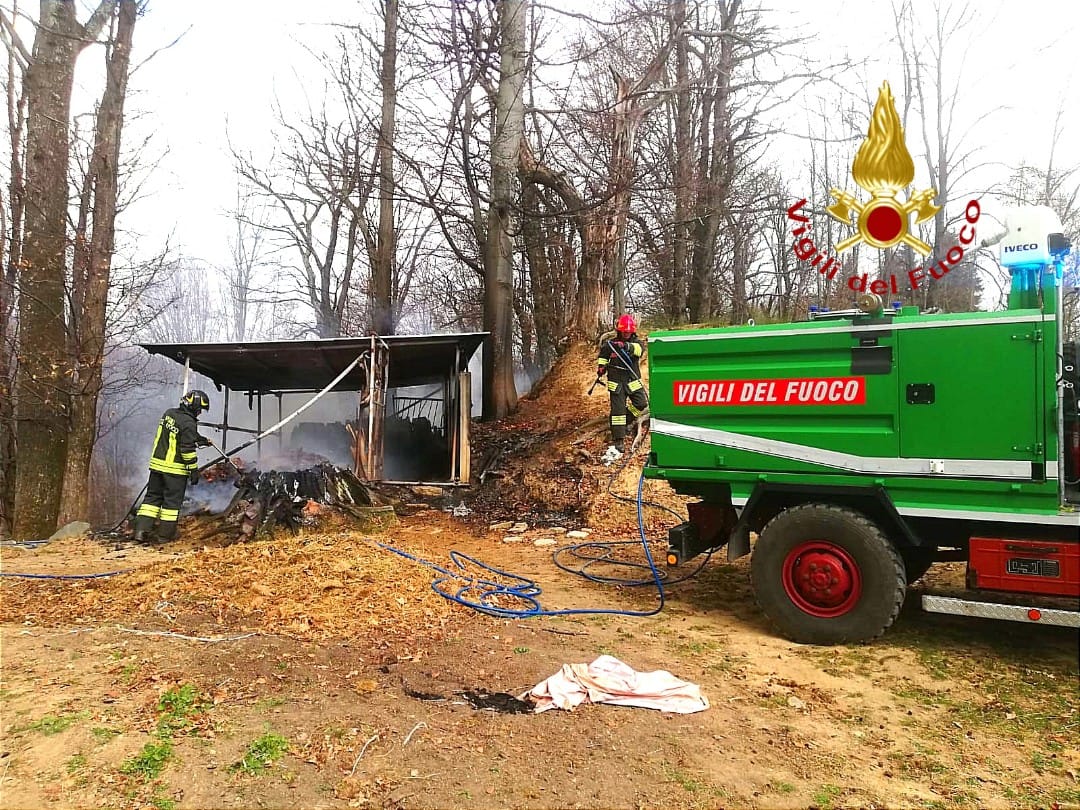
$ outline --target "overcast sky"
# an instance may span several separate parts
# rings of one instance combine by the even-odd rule
[[[183,254],[213,263],[227,262],[228,213],[237,191],[225,133],[241,148],[267,152],[272,146],[272,105],[277,97],[285,108],[302,104],[304,86],[318,95],[323,80],[306,46],[317,49],[331,41],[333,23],[355,21],[367,4],[352,0],[182,0],[150,0],[149,9],[136,28],[136,62],[183,34],[180,41],[137,70],[129,109],[142,113],[126,132],[128,144],[153,131],[157,148],[167,153],[146,188],[148,195],[129,211],[124,225],[142,234],[143,253],[154,254],[170,232]],[[988,123],[968,137],[985,147],[985,160],[1045,165],[1056,108],[1067,101],[1061,162],[1080,163],[1080,100],[1076,52],[1080,44],[1080,4],[1050,0],[979,2],[979,17],[971,35],[949,45],[947,66],[965,65],[961,117],[972,121],[983,112],[997,110]],[[890,79],[895,93],[903,84],[892,36],[889,0],[773,0],[769,5],[787,27],[814,38],[808,48],[819,56],[845,54],[874,60],[858,79],[873,88]],[[778,138],[772,146],[773,157],[788,161],[804,145]],[[914,0],[920,14],[933,16],[931,1]],[[572,0],[547,0],[546,6],[582,8]],[[917,152],[917,137],[909,132],[908,145]],[[789,114],[794,122],[801,113],[795,108]]]

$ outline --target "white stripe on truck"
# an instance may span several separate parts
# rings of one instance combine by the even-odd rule
[[[866,474],[887,474],[944,477],[974,477],[1031,480],[1032,462],[982,459],[941,459],[862,456],[804,445],[742,434],[711,428],[695,427],[653,418],[650,427],[652,433],[664,435],[786,459],[811,463]]]

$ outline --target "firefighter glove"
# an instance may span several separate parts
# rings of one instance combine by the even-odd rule
[[[620,349],[625,348],[626,345],[624,341],[620,340],[616,340],[612,342],[613,347]]]
[[[199,447],[208,447],[211,445],[211,441],[205,437],[199,435],[196,440],[196,445]]]
[[[198,471],[192,470],[189,474],[189,485],[194,486],[198,484],[200,477]]]
[[[606,368],[603,366],[598,366],[596,373],[598,379],[604,376],[606,372]]]

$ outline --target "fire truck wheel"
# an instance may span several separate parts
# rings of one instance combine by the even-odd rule
[[[868,640],[880,636],[896,620],[906,592],[905,566],[899,553],[875,524],[854,510],[826,504],[805,504],[782,511],[765,526],[753,549],[751,573],[755,595],[761,609],[783,635],[795,642],[824,645]]]

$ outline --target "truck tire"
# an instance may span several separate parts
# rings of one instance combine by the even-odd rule
[[[751,574],[756,599],[763,612],[784,636],[798,643],[825,645],[869,640],[882,635],[897,617],[906,592],[905,566],[899,553],[875,524],[854,510],[826,504],[804,504],[782,511],[764,527],[752,553]]]

